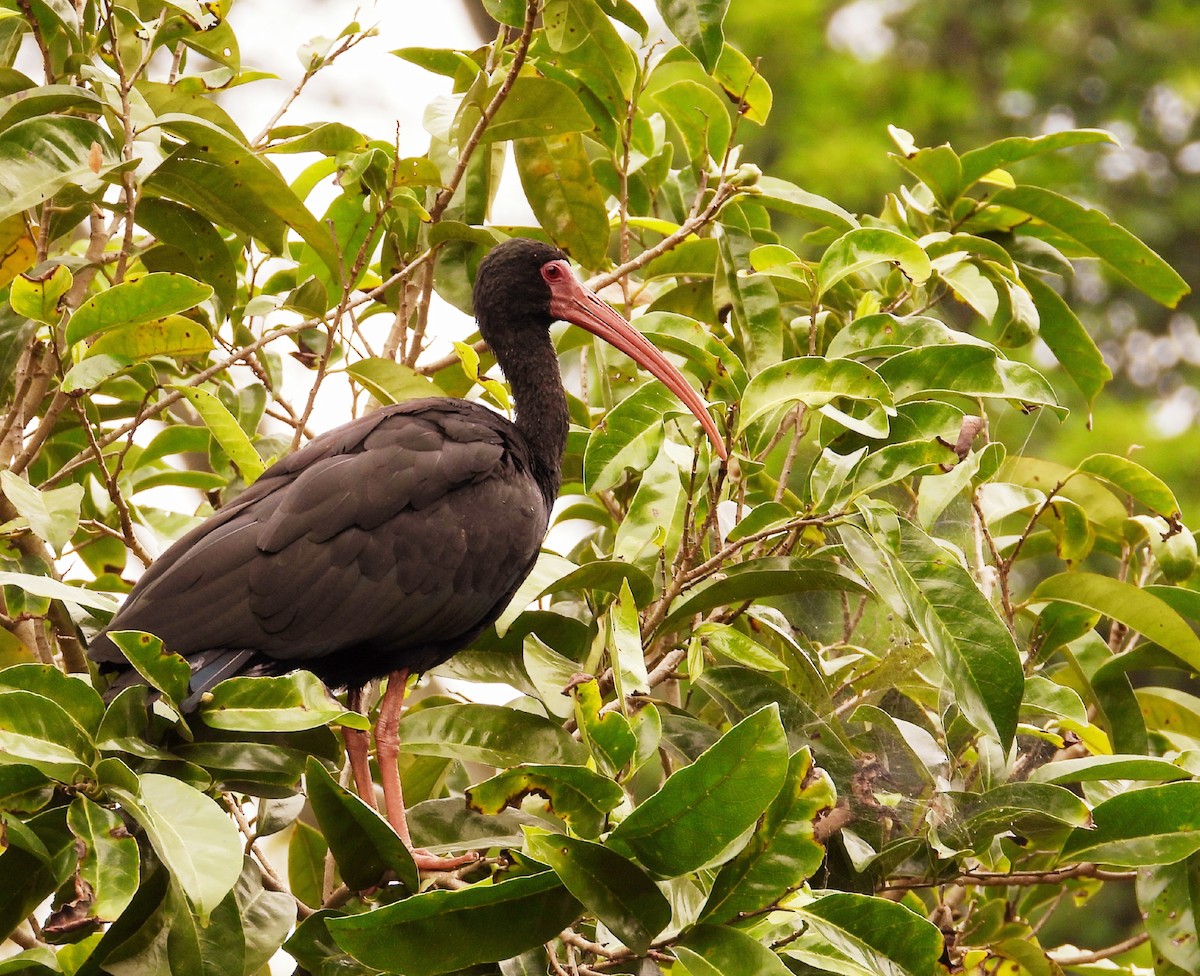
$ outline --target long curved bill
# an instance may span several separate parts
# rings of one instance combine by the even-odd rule
[[[726,460],[727,451],[723,440],[703,400],[663,354],[615,310],[581,282],[563,260],[564,273],[557,280],[549,282],[552,295],[549,311],[558,319],[569,322],[587,330],[627,355],[653,375],[678,397],[701,424],[719,456]]]

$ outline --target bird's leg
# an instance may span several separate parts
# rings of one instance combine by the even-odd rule
[[[393,828],[412,853],[417,867],[424,870],[450,870],[473,862],[479,858],[475,853],[449,858],[434,855],[427,851],[413,847],[407,822],[398,763],[399,743],[398,726],[405,698],[408,675],[407,668],[392,673],[389,677],[386,691],[380,704],[379,717],[375,726],[376,752],[380,768],[387,817]]]
[[[375,793],[375,785],[370,772],[369,747],[369,732],[343,726],[342,733],[357,793],[363,801],[373,808],[377,808]],[[351,709],[365,715],[365,686],[351,689],[348,695],[348,704]]]

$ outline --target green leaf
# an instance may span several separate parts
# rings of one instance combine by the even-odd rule
[[[616,405],[604,418],[589,437],[583,460],[584,487],[591,493],[610,489],[620,481],[626,469],[643,470],[654,460],[662,443],[664,415],[679,406],[673,394],[658,382],[648,382]]]
[[[995,476],[997,481],[1011,482],[1049,494],[1053,492],[1077,502],[1087,513],[1093,524],[1102,527],[1114,538],[1118,538],[1128,515],[1125,505],[1109,490],[1089,477],[1077,477],[1075,469],[1050,461],[1021,456],[1011,456],[1006,459]]]
[[[994,170],[1031,157],[1079,145],[1101,143],[1115,144],[1116,140],[1109,132],[1097,129],[1076,129],[1060,131],[1037,137],[1011,137],[998,140],[986,146],[964,153],[961,158],[963,182],[965,186],[971,185]]]
[[[817,269],[818,294],[823,295],[834,285],[847,277],[880,263],[895,263],[915,285],[926,281],[932,272],[932,265],[924,250],[914,241],[896,232],[880,228],[858,228],[847,232],[831,244],[822,257]]]
[[[438,386],[430,379],[410,367],[389,359],[367,357],[346,366],[346,373],[362,385],[382,404],[393,404],[420,397],[444,395]]]
[[[707,157],[719,161],[723,160],[728,147],[732,129],[728,108],[710,88],[690,80],[680,80],[656,92],[653,97],[654,101],[668,119],[672,122],[680,136],[687,158],[696,164],[701,164]]]
[[[15,214],[0,222],[0,287],[15,281],[19,275],[33,267],[37,261],[37,248],[23,215]],[[33,322],[23,324],[23,328],[33,329]],[[27,313],[17,312],[18,319],[25,318]],[[13,293],[10,289],[10,305]],[[6,324],[5,332],[10,327]]]
[[[520,0],[483,0],[485,8],[490,16],[497,21],[508,26],[518,28],[523,26],[525,11],[525,4]]]
[[[887,433],[888,417],[896,415],[893,394],[880,375],[863,364],[847,359],[829,360],[813,356],[788,360],[768,367],[752,379],[745,390],[739,422],[739,434],[770,410],[798,401],[816,409],[838,422],[866,436],[881,437]],[[858,420],[833,407],[834,401],[841,397],[865,403],[872,409],[869,421]]]
[[[826,894],[799,911],[822,936],[853,961],[873,973],[887,973],[891,976],[927,976],[938,971],[943,948],[943,936],[933,924],[904,906],[884,899],[849,893]]]
[[[1073,240],[1088,255],[1099,258],[1151,298],[1168,307],[1173,307],[1191,290],[1183,278],[1150,248],[1099,210],[1081,205],[1052,191],[1032,186],[1019,186],[998,191],[990,202],[1019,210]]]
[[[118,357],[106,355],[89,356],[69,369],[62,381],[61,388],[65,393],[75,393],[94,389],[133,365],[133,361],[127,357]]]
[[[673,947],[672,951],[691,976],[787,976],[789,970],[778,956],[756,939],[743,931],[725,926],[701,925],[691,930],[683,944]]]
[[[1200,782],[1181,782],[1120,793],[1101,803],[1093,811],[1095,830],[1075,830],[1064,845],[1062,856],[1064,860],[1085,860],[1120,866],[1134,867],[1175,864],[1200,850]]]
[[[229,310],[237,300],[237,271],[228,245],[212,223],[193,210],[168,200],[143,197],[137,206],[137,222],[169,249],[171,254],[183,260],[182,268],[191,276],[210,285],[223,309]],[[157,270],[155,248],[143,256],[143,262],[153,271]]]
[[[619,711],[613,710],[601,714],[601,699],[595,679],[576,685],[573,691],[576,721],[583,740],[602,770],[612,777],[618,775],[634,757],[638,745],[629,722]]]
[[[328,849],[326,842],[320,831],[297,819],[288,842],[287,853],[288,887],[295,897],[310,907],[319,907],[322,902],[325,860]]]
[[[729,400],[738,399],[748,380],[743,364],[721,339],[711,334],[710,328],[689,317],[669,312],[650,312],[638,317],[638,327],[649,340],[662,351],[675,353],[681,359],[680,368],[695,377],[701,386],[708,388],[710,397]],[[710,243],[716,245],[717,241],[706,240],[696,243]]]
[[[307,671],[298,671],[287,675],[272,677],[234,677],[221,682],[205,695],[200,714],[206,724],[214,728],[239,731],[264,732],[293,732],[326,725],[334,721],[353,728],[369,729],[369,721],[359,713],[345,709],[330,693],[324,683]]]
[[[669,30],[709,73],[714,71],[724,46],[722,23],[730,0],[656,0],[657,7]]]
[[[178,779],[155,773],[144,773],[139,778],[139,793],[136,797],[116,788],[111,789],[125,809],[144,829],[155,851],[201,917],[209,916],[232,889],[239,877],[242,866],[241,837],[232,821],[211,798]]]
[[[947,267],[939,265],[938,273],[959,300],[971,307],[986,322],[991,322],[996,319],[1000,306],[1000,294],[995,283],[983,273],[975,263],[963,261]]]
[[[969,721],[977,728],[997,738],[1006,749],[1012,743],[1023,690],[1023,672],[1020,656],[1011,633],[958,559],[912,523],[901,520],[898,550],[883,546],[878,538],[851,524],[839,529],[850,557],[894,610],[905,615],[927,643],[955,693],[956,701]]]
[[[578,568],[575,563],[547,550],[543,550],[539,555],[532,571],[518,589],[505,610],[497,620],[495,626],[497,632],[502,638],[530,604],[539,599],[545,588],[555,586],[556,582]]]
[[[310,757],[305,772],[306,793],[326,842],[347,886],[352,890],[363,890],[379,884],[390,869],[409,889],[415,891],[419,886],[418,872],[411,853],[387,821],[375,810],[337,783],[321,763]]]
[[[748,191],[763,205],[842,232],[858,227],[859,223],[856,217],[832,201],[812,193],[784,180],[765,175]]]
[[[996,350],[986,347],[962,345],[945,346],[939,345],[910,350],[885,360],[879,367],[878,374],[893,392],[897,403],[914,398],[928,398],[931,393],[954,393],[966,396],[1004,399],[1026,405],[1045,407],[1061,417],[1066,415],[1067,409],[1060,406],[1053,388],[1041,373],[1026,364],[1002,358]]]
[[[96,340],[86,354],[87,358],[105,356],[133,362],[146,360],[154,356],[191,357],[202,355],[213,350],[213,339],[207,330],[197,322],[180,315],[170,315],[165,317],[107,331]]]
[[[564,835],[549,835],[529,832],[527,836],[527,848],[533,857],[549,865],[559,877],[569,892],[587,908],[629,948],[639,955],[646,953],[655,937],[670,923],[672,915],[671,905],[650,878],[636,865],[607,847]]]
[[[587,99],[592,119],[603,130],[610,130],[615,138],[614,120],[625,118],[639,71],[635,53],[595,0],[548,0],[542,11],[549,45],[559,53],[572,51],[564,66],[580,83],[575,89]]]
[[[789,669],[786,664],[769,651],[761,644],[730,625],[709,622],[700,625],[694,632],[696,636],[705,638],[710,649],[734,662],[761,671],[772,671],[785,672]]]
[[[1102,388],[1112,379],[1112,374],[1094,340],[1063,298],[1052,288],[1034,274],[1024,274],[1021,279],[1035,303],[1040,319],[1039,336],[1051,350],[1066,373],[1085,396],[1090,412]]]
[[[74,312],[67,326],[67,341],[72,344],[113,329],[150,321],[190,309],[212,296],[213,288],[180,273],[161,272],[146,275],[119,284],[96,294]]]
[[[736,920],[740,915],[759,912],[805,881],[821,866],[826,849],[814,836],[815,820],[819,814],[832,808],[837,798],[832,782],[824,771],[813,768],[811,751],[804,749],[792,755],[784,785],[768,808],[746,847],[722,867],[715,880],[700,917],[704,920]]]
[[[757,820],[783,786],[788,766],[787,746],[777,707],[766,706],[738,723],[691,765],[672,773],[659,791],[639,806],[611,833],[608,843],[616,850],[634,855],[646,868],[663,877],[676,877],[735,853],[729,849]]]
[[[265,471],[265,464],[251,442],[249,437],[226,407],[215,395],[199,388],[172,384],[169,388],[178,391],[197,411],[217,442],[237,467],[247,485],[252,484]]]
[[[853,481],[852,487],[844,494],[836,496],[840,508],[850,498],[877,493],[883,487],[919,474],[936,474],[946,466],[957,464],[958,459],[953,447],[934,440],[930,441],[911,441],[889,444],[863,458],[854,468],[851,476]]]
[[[788,507],[779,502],[769,501],[753,507],[726,535],[726,542],[733,542],[791,521],[792,513]]]
[[[75,723],[90,736],[96,736],[101,724],[104,711],[104,704],[99,695],[81,676],[64,674],[57,666],[38,664],[20,664],[0,669],[0,687],[29,691],[52,700],[66,711]]]
[[[753,242],[746,234],[722,228],[718,241],[720,258],[718,283],[729,293],[735,335],[741,340],[747,367],[751,374],[759,373],[782,360],[784,327],[779,297],[769,277],[755,274],[744,276],[741,271],[749,266]]]
[[[75,838],[66,825],[65,806],[40,813],[29,819],[5,817],[5,848],[3,854],[4,885],[0,889],[0,932],[11,935],[26,918],[71,878],[76,867]]]
[[[468,806],[460,795],[427,800],[408,808],[408,819],[414,842],[434,852],[448,852],[465,848],[483,849],[494,847],[519,848],[523,842],[522,827],[526,825],[546,825],[538,818],[512,808],[493,816],[482,815]]]
[[[89,193],[100,189],[101,179],[122,163],[109,134],[97,123],[89,119],[57,115],[25,119],[0,133],[0,171],[4,176],[0,183],[0,221],[39,205],[69,185],[77,185]],[[98,157],[93,157],[93,145],[99,149]]]
[[[253,976],[266,970],[269,961],[273,958],[296,921],[295,903],[288,892],[268,890],[263,885],[261,868],[249,857],[245,857],[243,870],[232,893],[234,905],[229,907],[233,908],[242,930],[243,946],[243,976]]]
[[[485,882],[452,891],[429,891],[365,914],[326,919],[327,927],[339,945],[363,963],[388,972],[401,972],[409,976],[428,976],[455,971],[479,963],[506,959],[549,941],[576,917],[581,907],[551,871],[492,884]]]
[[[496,815],[508,806],[518,809],[525,796],[537,795],[545,798],[550,810],[583,837],[597,838],[604,826],[606,815],[623,801],[623,792],[615,782],[582,766],[531,765],[522,763],[466,790],[466,802],[473,809],[485,815]]]
[[[645,606],[653,599],[654,585],[648,575],[637,567],[615,559],[588,562],[547,584],[535,595],[539,598],[564,592],[589,590],[614,594],[620,593],[623,585],[628,585],[638,606]]]
[[[621,590],[610,606],[606,619],[606,643],[614,676],[614,690],[620,700],[636,694],[647,695],[650,689],[641,635],[638,609],[627,584],[623,583]]]
[[[368,140],[362,133],[341,122],[327,122],[311,125],[294,126],[271,129],[272,142],[264,151],[271,153],[293,153],[316,152],[331,156],[341,153],[360,153],[368,149]],[[427,158],[420,160],[402,160],[408,173],[422,172],[433,178],[435,184],[439,182],[436,167],[430,173],[425,164],[433,165]]]
[[[227,227],[262,242],[277,255],[285,251],[288,227],[296,231],[317,253],[336,279],[342,262],[330,231],[312,214],[271,163],[217,125],[191,115],[169,113],[159,117],[156,124],[187,141],[158,166],[143,184],[143,192],[150,196],[167,198],[192,208],[218,226]]]
[[[582,765],[585,749],[558,725],[540,716],[493,705],[466,703],[431,707],[407,713],[399,722],[399,739],[402,752],[483,763],[500,767],[514,766],[523,762]]]
[[[1120,580],[1094,573],[1071,572],[1056,575],[1043,580],[1029,597],[1029,604],[1052,600],[1088,608],[1119,622],[1170,652],[1196,669],[1200,669],[1200,640],[1185,620],[1163,600],[1142,588]]]
[[[112,631],[107,635],[117,646],[141,676],[153,687],[160,691],[177,711],[181,711],[181,704],[187,698],[191,674],[190,667],[185,659],[166,648],[161,640],[153,635],[137,631]]]
[[[673,553],[678,547],[683,528],[682,523],[685,506],[685,496],[679,466],[671,456],[669,447],[664,444],[653,462],[644,472],[624,517],[618,524],[612,552],[615,559],[640,566],[648,571],[654,571],[665,554]],[[644,681],[645,669],[643,664],[637,672]],[[641,658],[640,641],[637,657]]]
[[[961,162],[958,156],[949,145],[924,148],[904,155],[893,154],[892,158],[926,185],[940,205],[948,210],[967,185],[963,178]]]
[[[846,357],[854,358],[899,353],[911,348],[929,345],[962,343],[985,345],[970,335],[952,330],[941,321],[924,316],[897,317],[887,313],[878,313],[858,318],[836,334],[830,342],[825,355],[831,359]]]
[[[747,57],[726,42],[712,75],[734,104],[740,104],[739,110],[742,116],[760,125],[765,124],[773,103],[773,96],[770,86]]]
[[[263,798],[282,798],[294,795],[300,788],[300,783],[313,742],[332,745],[333,735],[327,732],[328,738],[314,736],[309,741],[300,740],[291,746],[286,738],[272,741],[197,741],[174,746],[173,755],[204,770],[224,789],[250,793]]]
[[[51,84],[12,92],[0,99],[0,128],[7,128],[24,119],[71,114],[72,110],[81,110],[80,115],[91,113],[99,115],[102,110],[100,99],[93,93],[83,88],[65,84]]]
[[[862,582],[848,570],[825,560],[781,557],[752,560],[729,567],[721,577],[712,577],[691,589],[674,603],[658,632],[668,633],[695,614],[720,606],[762,599],[767,597],[816,590],[859,592],[864,588]]]
[[[326,925],[327,921],[339,917],[336,912],[324,910],[313,913],[298,925],[283,947],[302,969],[313,976],[378,976],[379,971],[356,960],[336,943]]]
[[[575,132],[543,138],[525,138],[514,142],[514,156],[525,195],[541,226],[556,244],[566,250],[585,267],[599,267],[606,259],[609,234],[609,225],[604,193],[593,179],[582,136]]]
[[[137,841],[129,832],[123,820],[117,813],[94,802],[81,794],[73,799],[68,810],[68,824],[78,840],[80,848],[79,876],[91,889],[92,899],[89,911],[91,917],[111,921],[117,919],[136,894],[139,883],[139,858]]]
[[[24,814],[33,813],[43,808],[53,798],[55,785],[42,771],[33,766],[16,763],[0,765],[0,811]]]
[[[1165,781],[1189,778],[1189,772],[1167,760],[1148,756],[1130,755],[1101,755],[1050,762],[1034,770],[1029,777],[1031,782],[1066,784],[1086,782],[1121,780],[1142,780]]]
[[[84,489],[82,485],[67,485],[61,488],[40,490],[7,469],[0,473],[0,486],[5,496],[19,514],[29,522],[29,527],[35,535],[49,543],[59,554],[70,541],[78,526]]]
[[[985,849],[991,839],[998,834],[1011,831],[1019,836],[1030,838],[1048,837],[1061,838],[1064,826],[1086,828],[1091,824],[1088,805],[1067,789],[1044,783],[1005,783],[983,793],[948,792],[943,794],[948,808],[960,822],[944,824],[944,834],[965,847]]]
[[[1156,954],[1186,973],[1200,971],[1200,943],[1197,936],[1197,918],[1200,914],[1200,858],[1192,856],[1174,864],[1155,866],[1153,870],[1144,868],[1138,871],[1136,886],[1137,900]]]
[[[530,139],[542,139],[589,131],[593,128],[593,123],[582,102],[568,86],[551,78],[524,76],[516,79],[507,97],[491,120],[482,137],[481,144],[499,141]]]
[[[43,273],[35,275],[19,274],[12,280],[9,297],[9,302],[18,314],[47,324],[57,325],[61,316],[59,301],[71,287],[73,280],[70,270],[64,265],[56,264]]]
[[[60,704],[36,692],[17,689],[0,689],[0,750],[6,758],[36,767],[59,781],[70,782],[81,776],[96,760],[96,750],[90,736]]]
[[[1167,484],[1143,466],[1125,457],[1111,454],[1097,454],[1087,457],[1074,469],[1080,473],[1089,475],[1108,484],[1131,497],[1154,512],[1165,517],[1179,516],[1181,509],[1176,497]]]

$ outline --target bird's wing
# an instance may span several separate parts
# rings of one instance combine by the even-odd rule
[[[172,547],[143,578],[109,629],[143,629],[162,637],[169,648],[185,655],[221,648],[252,649],[270,658],[300,665],[357,645],[386,643],[397,652],[471,635],[492,618],[531,567],[547,526],[549,505],[526,470],[527,460],[506,421],[477,404],[434,400],[389,407],[318,439],[271,469],[235,503]]]

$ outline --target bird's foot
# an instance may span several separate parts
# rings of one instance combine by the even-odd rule
[[[452,857],[446,857],[433,854],[424,849],[414,847],[411,851],[416,865],[421,871],[451,871],[478,862],[482,856],[477,852],[469,852],[465,854]]]

